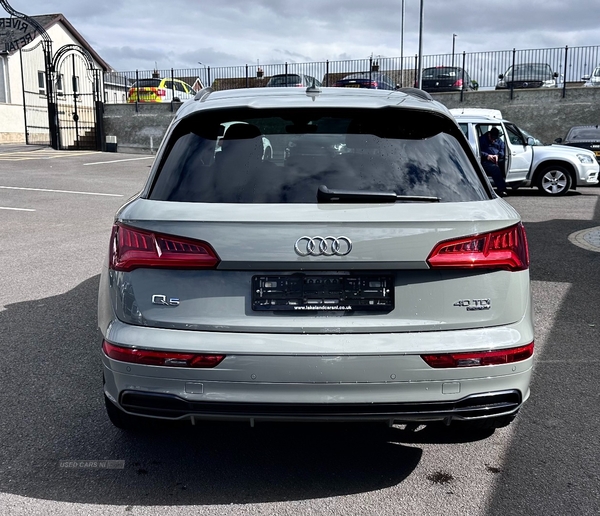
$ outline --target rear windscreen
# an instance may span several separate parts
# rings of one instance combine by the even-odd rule
[[[170,136],[158,170],[153,177],[149,199],[168,201],[216,203],[316,203],[318,187],[366,192],[393,192],[400,195],[437,197],[443,202],[472,201],[490,198],[483,179],[467,156],[468,144],[460,130],[452,121],[435,113],[394,109],[305,109],[223,110],[199,113],[181,120]]]
[[[301,77],[297,75],[284,75],[280,76],[273,76],[269,81],[269,86],[285,86],[290,84],[294,84],[302,83]]]
[[[422,76],[424,79],[453,78],[462,76],[462,70],[455,68],[436,68],[434,69],[428,69],[424,70]]]
[[[134,88],[139,87],[159,87],[160,85],[161,80],[159,79],[144,79],[137,81],[133,86]]]
[[[566,140],[591,140],[600,141],[600,128],[596,126],[597,127],[587,127],[575,128],[571,129],[567,136]]]

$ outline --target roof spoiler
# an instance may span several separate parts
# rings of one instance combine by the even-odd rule
[[[396,92],[397,91],[416,97],[420,98],[424,100],[428,100],[433,101],[433,97],[427,92],[418,88],[408,87],[397,88]]]
[[[209,87],[207,87],[198,91],[194,97],[195,102],[196,101],[201,101],[201,102],[205,101],[208,96],[213,92],[214,92],[213,88]]]

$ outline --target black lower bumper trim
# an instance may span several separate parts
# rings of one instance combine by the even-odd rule
[[[432,421],[450,418],[460,420],[483,418],[516,412],[522,404],[522,394],[516,390],[492,392],[468,396],[456,401],[416,403],[330,403],[308,404],[216,402],[189,401],[174,395],[132,391],[121,392],[120,404],[123,409],[132,414],[172,419],[179,419],[193,416],[200,419],[311,420],[347,421],[356,420],[392,420],[397,422]]]

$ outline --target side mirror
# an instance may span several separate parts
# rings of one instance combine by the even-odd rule
[[[559,76],[560,75],[556,72],[554,72],[553,75],[554,78],[558,78]]]
[[[501,74],[497,77],[502,80],[504,78],[504,74]]]
[[[562,138],[558,137],[560,138],[557,138],[553,141],[558,144],[562,143],[563,139],[562,141]]]
[[[535,146],[535,139],[531,137],[528,137],[527,140],[527,145],[531,146]]]

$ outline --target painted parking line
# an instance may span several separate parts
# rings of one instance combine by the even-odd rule
[[[17,190],[34,191],[56,193],[76,194],[85,195],[104,196],[115,197],[122,197],[125,195],[119,194],[102,193],[94,192],[73,191],[63,190],[48,189],[36,188],[19,187],[7,186],[0,186],[0,189]]]
[[[8,210],[21,211],[34,212],[37,210],[33,209],[20,208],[8,207],[0,207],[0,210]]]
[[[156,157],[154,156],[146,156],[142,157],[136,158],[131,158],[116,160],[97,162],[90,163],[86,163],[82,164],[85,166],[90,165],[99,165],[104,164],[115,163],[131,161],[149,159],[153,159]]]
[[[97,151],[66,151],[44,150],[37,150],[33,151],[20,151],[0,153],[0,161],[14,161],[37,160],[43,160],[70,157],[75,157],[96,154],[100,153]]]

